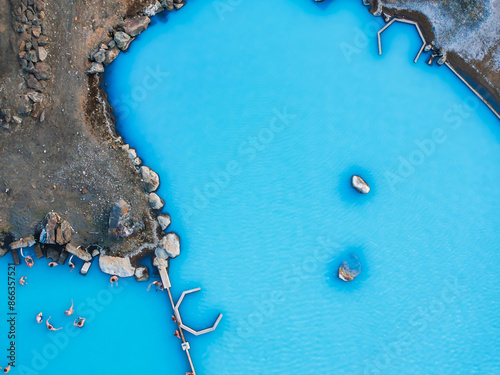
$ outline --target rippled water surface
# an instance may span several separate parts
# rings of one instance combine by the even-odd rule
[[[425,54],[416,65],[412,62],[421,43],[413,26],[394,24],[383,36],[384,55],[378,57],[375,32],[383,25],[382,19],[372,17],[359,1],[340,0],[318,4],[308,0],[191,1],[182,11],[158,18],[107,70],[106,81],[109,98],[116,110],[117,128],[145,162],[161,175],[160,194],[166,202],[164,211],[173,216],[171,229],[181,236],[182,255],[170,264],[176,297],[182,290],[202,286],[202,292],[187,298],[182,313],[186,322],[198,329],[211,325],[220,310],[225,316],[215,332],[196,338],[188,335],[198,374],[497,374],[500,368],[499,214],[500,132],[498,121],[445,67],[428,67]],[[64,355],[51,362],[52,374],[63,374],[70,357],[74,364],[84,355],[89,364],[78,366],[73,373],[134,373],[146,365],[146,373],[185,374],[186,362],[170,323],[166,297],[131,281],[111,302],[80,337],[72,340]],[[95,270],[85,279],[68,274],[67,269],[44,270],[30,270],[39,279],[20,294],[25,311],[38,312],[28,298],[57,311],[65,309],[69,296],[83,300],[107,287],[107,277]],[[344,257],[355,254],[362,264],[362,274],[350,284],[337,280],[336,270]],[[351,174],[359,174],[373,187],[369,195],[360,195],[350,187]],[[24,356],[49,340],[45,331],[25,340]],[[37,325],[30,320],[20,325],[27,332]]]

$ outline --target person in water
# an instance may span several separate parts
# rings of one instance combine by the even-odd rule
[[[3,369],[3,372],[6,373],[10,372],[11,367],[9,364],[7,367]]]
[[[49,317],[46,322],[47,328],[51,331],[56,331],[62,329],[62,327],[58,328],[57,329],[53,327],[53,325],[49,323],[49,321],[51,317]]]
[[[118,277],[116,276],[112,276],[110,279],[110,284],[111,282],[112,286],[113,286],[115,282],[117,286],[118,284]]]
[[[66,310],[64,314],[67,316],[71,316],[74,312],[73,305],[73,300],[71,300],[72,303],[70,308],[67,310]]]
[[[51,262],[47,265],[49,265],[50,268],[51,266],[51,268],[58,265],[56,262]]]
[[[72,254],[69,260],[69,266],[71,269],[70,273],[71,271],[72,273],[72,271],[75,267],[74,263],[72,263],[72,260],[73,256]]]
[[[37,323],[41,323],[43,320],[43,316],[41,311],[36,317],[36,321]]]
[[[174,315],[171,316],[173,322],[177,322],[177,321]]]
[[[158,281],[152,281],[154,282],[150,283],[147,289],[147,291],[149,291],[151,286],[154,285],[158,286],[159,289],[162,290],[164,289],[162,283],[161,283]]]
[[[174,334],[174,336],[178,337],[177,338],[181,339],[181,337],[178,330],[176,330]]]
[[[74,323],[72,324],[80,328],[82,328],[84,325],[86,319],[84,318],[78,317],[78,319],[75,319]]]
[[[24,286],[27,282],[26,281],[26,276],[22,276],[19,281],[20,284]]]
[[[25,259],[25,261],[28,267],[30,268],[34,265],[34,261],[33,260],[30,256],[26,256]]]

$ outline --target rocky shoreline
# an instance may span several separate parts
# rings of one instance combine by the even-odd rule
[[[6,133],[2,140],[2,153],[12,155],[15,142],[22,138],[32,138],[18,153],[32,155],[33,142],[42,147],[45,154],[63,150],[60,160],[42,160],[42,168],[50,171],[41,174],[32,185],[27,177],[40,161],[15,159],[0,170],[0,181],[5,187],[5,195],[0,204],[0,257],[11,251],[15,263],[20,263],[19,248],[35,245],[37,256],[44,256],[59,264],[64,264],[69,255],[76,256],[85,262],[80,272],[86,275],[94,257],[99,257],[99,266],[103,272],[123,277],[135,276],[138,281],[146,281],[150,275],[147,267],[137,265],[139,259],[152,254],[152,266],[168,266],[168,259],[180,255],[180,239],[175,233],[164,233],[170,223],[170,216],[156,212],[163,208],[164,202],[155,192],[161,184],[158,175],[148,167],[144,166],[137,153],[116,134],[112,112],[101,86],[100,74],[117,56],[120,51],[126,51],[136,36],[147,28],[150,16],[163,11],[174,11],[182,8],[186,2],[179,0],[125,2],[119,1],[107,6],[114,15],[106,17],[106,12],[97,16],[91,12],[103,9],[104,2],[94,1],[91,8],[78,10],[75,16],[54,12],[41,0],[20,0],[19,6],[13,11],[12,29],[20,35],[11,34],[12,42],[5,48],[12,55],[16,52],[21,68],[20,80],[9,86],[13,79],[2,71],[1,91],[10,90],[20,95],[5,96],[1,102],[2,114],[1,125]],[[68,22],[76,30],[85,18],[92,24],[92,31],[83,26],[81,31],[84,35],[73,48],[79,51],[73,56],[56,45],[67,44],[68,34],[61,33],[67,25],[56,26],[58,21]],[[71,118],[63,127],[57,124],[63,118],[57,110]],[[66,229],[67,239],[55,238],[62,226]],[[39,24],[38,17],[44,20],[43,32],[33,31]],[[52,145],[40,144],[44,136],[54,141]],[[13,182],[12,176],[19,175],[19,164],[25,173]],[[32,88],[30,82],[34,79],[43,87]],[[46,177],[49,183],[40,190],[39,185]],[[37,43],[38,37],[44,37],[43,49]],[[64,75],[75,81],[62,84]],[[90,61],[83,60],[73,61],[87,55]],[[73,164],[75,155],[84,157]],[[61,134],[45,134],[61,129]],[[61,142],[70,141],[71,145],[61,146]],[[17,78],[18,72],[13,70],[10,75]],[[63,171],[57,171],[59,164],[64,165]],[[40,100],[33,105],[33,95]],[[71,108],[60,102],[66,99]],[[57,39],[52,49],[51,39]],[[40,71],[47,73],[40,79]],[[48,190],[51,196],[42,196]],[[36,59],[42,55],[43,61]]]
[[[116,133],[112,109],[101,86],[101,73],[121,52],[126,51],[137,36],[148,27],[151,17],[158,13],[178,11],[186,4],[181,0],[109,0],[90,0],[85,6],[78,4],[69,5],[62,0],[11,0],[0,5],[0,50],[2,57],[0,64],[0,125],[2,133],[0,144],[3,161],[0,171],[0,257],[11,251],[14,259],[19,258],[18,249],[35,244],[37,253],[63,265],[70,254],[85,261],[82,273],[87,273],[93,258],[99,256],[100,269],[109,274],[147,280],[150,271],[137,263],[141,257],[152,255],[152,265],[167,267],[169,259],[180,255],[180,240],[175,233],[164,233],[170,223],[170,217],[159,213],[165,202],[156,194],[160,181],[158,175],[143,163],[139,155]],[[416,21],[420,26],[435,55],[450,62],[486,98],[500,111],[500,75],[496,66],[490,63],[493,53],[485,54],[482,60],[470,60],[465,53],[443,48],[444,34],[416,4],[425,4],[431,1],[375,0],[362,0],[373,15],[388,19],[395,17]],[[469,1],[455,0],[441,4],[444,16],[451,5],[464,13],[471,11]],[[477,14],[491,12],[492,1],[475,1]],[[492,38],[487,48],[500,51],[499,40]],[[478,17],[468,28],[475,29],[486,17]],[[448,32],[452,33],[462,25],[452,21]],[[54,228],[54,237],[46,236]]]

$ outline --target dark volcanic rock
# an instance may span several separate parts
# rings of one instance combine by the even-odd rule
[[[112,206],[109,219],[109,233],[117,238],[121,238],[130,236],[133,232],[133,220],[131,212],[131,206],[125,201],[121,199]]]
[[[40,242],[46,244],[56,244],[56,230],[62,220],[58,214],[54,212],[49,212],[46,216],[44,222],[45,222],[44,226],[40,235]]]
[[[60,245],[64,245],[70,242],[71,241],[71,237],[72,229],[68,221],[64,220],[63,220],[60,225],[56,230],[56,242]]]
[[[60,250],[59,250],[52,246],[49,246],[47,250],[46,255],[47,259],[49,259],[57,263],[60,257]]]

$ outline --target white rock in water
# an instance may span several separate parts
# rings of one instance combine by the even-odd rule
[[[169,233],[161,239],[158,246],[155,251],[155,255],[160,258],[166,259],[167,257],[174,258],[180,255],[180,241],[178,236],[174,233]]]
[[[149,270],[147,267],[143,266],[138,266],[135,271],[135,277],[137,281],[147,281],[149,278]]]
[[[369,193],[370,189],[370,188],[366,182],[360,177],[356,175],[353,175],[351,181],[352,186],[361,193],[364,194],[365,194]]]
[[[99,258],[99,266],[102,272],[112,275],[115,275],[121,277],[129,277],[134,276],[135,272],[135,268],[132,266],[129,258],[117,257],[107,256],[101,254]]]
[[[164,201],[155,193],[149,193],[149,198],[148,196],[150,207],[154,210],[161,210],[164,205]]]
[[[171,219],[169,215],[158,215],[158,217],[157,219],[160,226],[162,230],[164,230],[170,225],[171,221]]]
[[[146,166],[142,166],[139,170],[142,176],[143,181],[144,181],[146,191],[149,192],[153,192],[157,190],[159,186],[160,182],[158,174],[155,172],[150,168]]]
[[[80,274],[85,276],[88,272],[90,268],[91,264],[92,263],[88,261],[84,263],[80,271]]]

